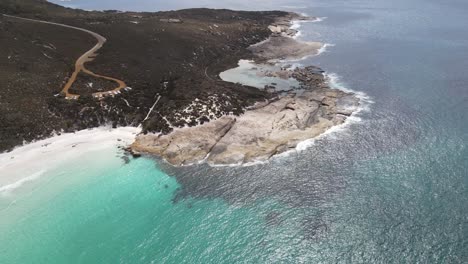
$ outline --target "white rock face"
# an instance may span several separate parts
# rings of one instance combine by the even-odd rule
[[[214,121],[193,127],[177,129],[168,135],[161,135],[155,134],[139,135],[131,146],[134,151],[149,153],[157,155],[164,158],[170,163],[178,166],[188,164],[196,163],[205,159],[215,145],[231,128],[235,121],[233,117],[224,116]]]
[[[138,136],[132,147],[134,151],[150,153],[161,157],[176,166],[186,165],[204,161],[214,165],[221,165],[240,164],[266,160],[275,155],[296,147],[299,142],[318,136],[333,126],[344,122],[347,114],[355,111],[359,104],[358,99],[351,94],[336,90],[323,88],[312,91],[307,91],[299,95],[287,95],[267,104],[259,106],[238,117],[228,116],[194,127],[178,129],[167,135],[159,135],[151,134]]]

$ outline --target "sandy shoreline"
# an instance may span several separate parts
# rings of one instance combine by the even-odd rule
[[[40,177],[48,171],[66,163],[71,162],[81,156],[91,152],[119,146],[126,146],[132,142],[140,130],[133,127],[125,127],[114,129],[107,127],[102,127],[93,129],[79,131],[75,133],[68,133],[42,140],[22,146],[16,148],[10,152],[0,153],[0,194],[11,191],[23,185]]]

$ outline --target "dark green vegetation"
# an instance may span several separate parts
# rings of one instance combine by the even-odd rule
[[[197,9],[152,13],[88,12],[61,7],[41,0],[1,0],[0,13],[66,24],[91,30],[106,37],[107,41],[94,61],[87,63],[87,68],[96,73],[124,80],[132,89],[114,97],[108,97],[102,100],[93,99],[90,93],[101,90],[107,90],[116,84],[100,80],[93,83],[92,87],[87,86],[93,79],[79,77],[72,90],[82,96],[77,100],[66,100],[59,94],[63,85],[73,70],[75,60],[97,43],[91,35],[76,30],[0,16],[0,151],[7,150],[23,142],[45,137],[54,131],[74,131],[106,124],[117,126],[136,125],[140,124],[157,98],[161,97],[151,116],[143,125],[144,131],[165,132],[171,131],[168,123],[179,126],[196,124],[195,119],[206,120],[231,112],[239,115],[244,107],[268,96],[261,90],[220,81],[217,73],[236,66],[238,59],[252,57],[247,47],[268,37],[270,33],[267,28],[277,17],[287,14],[283,12],[243,12],[224,10]],[[184,116],[183,110],[197,98],[207,104],[217,103],[210,116],[204,116],[196,109]],[[168,23],[167,19],[180,19],[183,23]]]

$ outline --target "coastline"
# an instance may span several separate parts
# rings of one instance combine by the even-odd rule
[[[131,151],[155,155],[175,166],[184,166],[207,162],[211,166],[249,165],[267,161],[274,156],[284,155],[292,151],[299,151],[318,138],[350,123],[361,110],[362,98],[349,91],[344,91],[332,86],[325,72],[316,67],[286,69],[282,67],[278,70],[257,70],[260,68],[292,61],[298,61],[302,58],[319,54],[327,48],[326,44],[313,42],[314,48],[310,49],[311,42],[302,42],[295,39],[299,23],[294,21],[306,21],[305,17],[291,12],[287,17],[279,18],[275,24],[268,26],[273,33],[269,38],[249,47],[256,59],[248,63],[254,63],[250,70],[255,70],[257,78],[274,76],[283,79],[294,79],[300,82],[300,88],[294,87],[288,91],[277,90],[275,86],[265,85],[264,89],[273,94],[274,98],[263,103],[258,103],[239,116],[226,115],[209,123],[191,127],[178,128],[166,135],[158,133],[140,134],[131,146]],[[287,44],[278,45],[277,39]],[[293,55],[285,56],[285,50]],[[236,82],[243,84],[241,79]],[[265,55],[265,49],[270,53]]]
[[[260,69],[267,65],[280,66],[275,70],[267,70],[257,74],[258,79],[269,76],[279,79],[295,80],[295,87],[280,89],[274,85],[265,85],[264,89],[254,89],[255,85],[243,86],[249,89],[258,90],[258,94],[263,93],[268,95],[261,98],[253,99],[255,106],[229,106],[231,100],[230,96],[208,98],[208,103],[213,102],[211,106],[205,103],[199,104],[198,97],[184,109],[169,117],[159,113],[162,122],[169,127],[158,132],[146,129],[146,124],[155,125],[154,121],[150,120],[145,123],[152,111],[152,107],[142,122],[144,134],[139,134],[129,149],[134,152],[159,156],[175,166],[180,166],[206,162],[212,166],[235,164],[240,165],[268,161],[271,157],[301,148],[302,142],[313,139],[342,124],[360,108],[360,98],[354,97],[352,92],[338,90],[326,84],[324,71],[316,67],[299,68],[291,66],[285,68],[285,63],[298,61],[310,56],[315,56],[323,52],[329,44],[314,42],[306,42],[298,40],[300,24],[307,22],[319,22],[320,18],[313,18],[285,11],[285,15],[276,17],[275,23],[269,25],[270,36],[266,39],[246,47],[252,54],[252,63]],[[255,125],[258,119],[275,124],[270,128]],[[182,154],[180,146],[174,143],[174,136],[190,151]],[[250,133],[249,128],[256,132],[261,131],[265,137]],[[246,85],[242,82],[231,81],[233,85]],[[196,114],[201,109],[207,113],[208,119],[201,113]],[[249,149],[255,153],[246,153],[241,149]],[[196,138],[187,137],[195,133],[199,133]],[[157,103],[162,96],[156,93]],[[225,99],[226,106],[218,105]],[[228,88],[229,83],[221,77]],[[230,109],[238,109],[234,112],[228,112]],[[207,68],[203,73],[208,77]],[[164,88],[170,82],[164,82]],[[29,145],[37,147],[35,142]],[[193,113],[186,113],[187,108]],[[82,129],[74,134],[81,134]],[[122,100],[130,106],[126,99]],[[174,159],[179,153],[181,157]],[[9,153],[16,153],[16,149]],[[11,181],[7,184],[16,184]],[[269,54],[265,55],[267,49]]]
[[[83,130],[73,133],[66,133],[17,147],[12,152],[0,153],[0,191],[0,195],[7,194],[25,184],[38,179],[43,175],[52,170],[62,165],[70,163],[74,160],[84,155],[89,155],[89,153],[106,149],[117,150],[118,147],[122,148],[131,143],[140,131],[140,129],[133,127],[123,127],[114,129],[110,127],[100,127],[98,128]],[[116,154],[114,152],[110,158]]]
[[[53,136],[54,131],[74,132],[110,124],[114,127],[136,126],[142,124],[143,131],[169,133],[172,127],[192,126],[231,112],[240,115],[245,107],[265,98],[269,95],[255,88],[218,81],[217,73],[234,66],[237,61],[249,55],[248,46],[266,38],[270,33],[267,27],[278,17],[287,13],[278,11],[253,12],[209,9],[204,8],[150,13],[124,12],[90,12],[68,9],[45,2],[26,0],[14,5],[12,0],[0,4],[0,12],[5,14],[83,28],[100,34],[107,39],[107,44],[99,50],[100,55],[86,64],[87,69],[120,79],[131,86],[130,90],[103,98],[93,98],[93,93],[106,91],[114,84],[101,78],[80,74],[70,91],[81,96],[76,100],[66,100],[58,94],[73,72],[72,68],[77,59],[95,45],[96,40],[91,35],[81,31],[28,20],[21,20],[0,16],[0,32],[6,36],[1,40],[7,55],[0,58],[3,73],[0,83],[3,88],[0,93],[0,105],[4,106],[0,118],[3,126],[0,130],[0,151],[8,151],[21,144]],[[195,107],[208,107],[214,110],[202,112],[192,107],[192,111],[185,111],[198,97],[201,101]],[[141,124],[159,95],[162,99],[152,115]],[[40,6],[41,13],[37,14],[28,6]],[[175,18],[182,19],[181,23],[170,23]]]
[[[124,80],[133,90],[91,103],[85,98],[67,101],[59,96],[53,102],[64,102],[55,108],[45,100],[59,93],[65,79],[72,73],[74,60],[95,44],[86,34],[61,28],[0,18],[0,41],[4,56],[0,56],[0,184],[0,263],[183,263],[325,263],[329,262],[388,263],[424,262],[461,263],[468,260],[468,80],[467,74],[468,38],[464,25],[468,25],[468,1],[397,1],[339,1],[317,2],[285,0],[273,1],[165,1],[71,1],[79,8],[129,10],[135,13],[105,11],[108,15],[70,10],[67,17],[38,15],[39,19],[87,28],[108,38],[109,43],[89,66],[93,71]],[[360,100],[356,110],[341,123],[312,138],[297,142],[296,146],[269,158],[213,165],[208,154],[204,159],[173,166],[165,157],[143,152],[138,159],[126,150],[138,134],[128,133],[127,140],[111,135],[113,131],[121,133],[120,127],[141,125],[148,133],[170,134],[169,130],[159,131],[165,121],[176,130],[214,121],[220,113],[236,119],[235,126],[244,112],[254,111],[253,102],[263,100],[261,92],[269,92],[264,101],[278,102],[278,97],[307,92],[298,81],[294,82],[281,68],[292,71],[310,65],[320,66],[327,87],[354,94]],[[186,8],[200,6],[262,10],[269,8],[330,17],[321,23],[300,23],[295,40],[325,42],[322,52],[303,61],[279,61],[280,65],[258,64],[244,52],[249,44],[240,47],[237,40],[257,35],[256,42],[269,37],[259,33],[270,24],[257,12],[190,11],[163,13],[136,13],[142,11]],[[79,76],[75,92],[87,94],[114,84]],[[7,1],[18,6],[29,2],[34,9],[42,0],[2,0],[0,11]],[[302,109],[295,104],[281,109],[287,116]],[[247,89],[258,90],[260,95],[247,102]],[[236,67],[228,84],[226,77],[217,74]],[[183,23],[171,24],[159,20],[183,18]],[[234,101],[248,103],[224,108],[221,104]],[[258,123],[272,123],[257,114],[253,118]],[[266,138],[258,126],[250,128],[260,137]],[[42,139],[38,134],[52,140],[26,148]],[[18,154],[3,160],[6,149]],[[227,93],[233,100],[222,95],[239,86],[239,93]],[[146,60],[165,67],[148,67]],[[16,161],[15,165],[2,169],[2,164]],[[250,147],[262,140],[257,137]],[[103,129],[88,130],[95,125]]]

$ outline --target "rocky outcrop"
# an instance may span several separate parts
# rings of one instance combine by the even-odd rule
[[[313,21],[317,19],[316,17],[311,17],[291,12],[283,16],[277,18],[274,23],[271,24],[268,28],[272,31],[272,35],[273,37],[278,36],[293,37],[297,35],[298,31],[298,30],[292,27],[291,26],[292,21],[298,21],[296,22],[307,21]]]
[[[259,109],[248,111],[245,115],[241,116],[233,127],[213,148],[207,160],[209,164],[240,164],[258,161],[266,161],[272,156],[295,148],[299,142],[315,137],[324,132],[332,126],[342,123],[346,119],[336,113],[338,99],[347,96],[342,92],[337,90],[306,92],[299,96],[293,95],[286,96]],[[335,96],[336,100],[326,100],[332,104],[326,105],[321,101],[317,101],[316,98],[324,97],[323,100],[331,98]]]
[[[181,165],[195,163],[204,160],[206,156],[210,153],[213,147],[229,132],[236,121],[234,117],[226,116],[200,126],[177,129],[167,135],[158,135],[152,134],[142,135],[138,136],[136,141],[132,145],[132,149],[141,152],[151,153],[165,158],[170,163],[176,165]]]
[[[186,165],[206,160],[209,164],[216,165],[241,164],[267,160],[272,156],[295,148],[299,142],[318,136],[334,125],[342,124],[348,115],[357,109],[360,101],[351,94],[335,89],[321,88],[313,90],[305,91],[300,94],[290,94],[282,96],[270,102],[260,104],[255,108],[248,111],[240,117],[226,116],[211,122],[198,126],[179,129],[167,135],[161,135],[151,134],[138,136],[131,148],[137,151],[156,154],[176,166]]]
[[[276,77],[286,81],[293,78],[301,87],[293,87],[289,90],[276,89],[273,83],[264,89],[272,94],[273,99],[258,102],[252,107],[246,108],[244,114],[239,116],[227,115],[215,120],[197,126],[175,129],[171,134],[153,134],[139,135],[131,147],[135,151],[154,154],[177,166],[187,165],[204,161],[212,165],[237,165],[267,160],[273,156],[296,148],[299,142],[316,137],[333,126],[341,124],[359,107],[359,100],[354,94],[335,89],[331,89],[328,85],[323,70],[313,66],[292,69],[288,66],[279,67],[273,66],[271,62],[277,59],[294,59],[315,54],[320,47],[320,43],[306,43],[297,41],[291,38],[290,24],[293,14],[277,21],[269,27],[273,34],[269,39],[249,48],[256,57],[257,65],[250,70],[260,78],[265,77]]]
[[[292,38],[283,36],[277,36],[271,37],[268,40],[252,46],[248,49],[257,55],[257,57],[264,61],[279,60],[297,60],[309,56],[317,54],[323,44],[319,42],[306,42],[298,41]]]
[[[303,16],[293,13],[289,13],[288,15],[278,18],[273,24],[268,27],[272,33],[268,39],[252,46],[248,48],[257,56],[257,60],[263,61],[282,60],[297,60],[309,56],[314,55],[318,53],[323,44],[319,42],[307,42],[294,39],[293,37],[297,35],[298,31],[291,27],[291,21],[310,21],[316,19]]]

